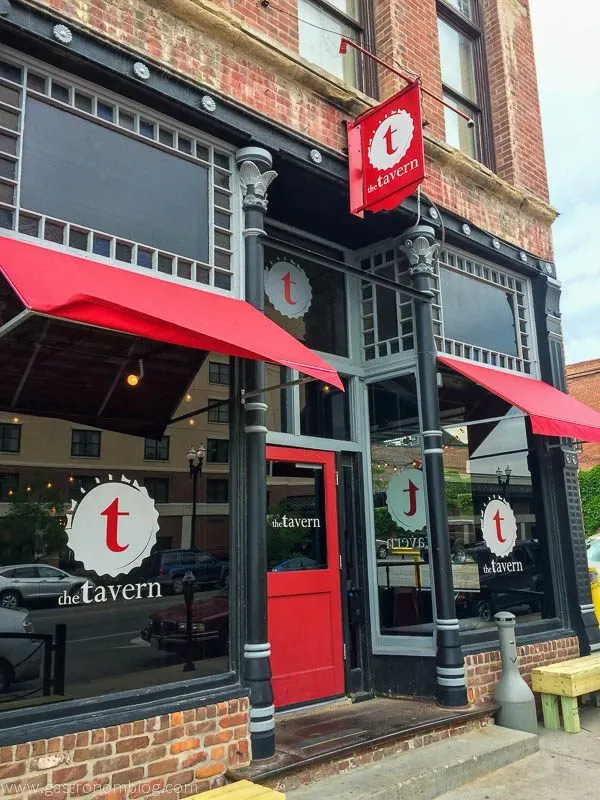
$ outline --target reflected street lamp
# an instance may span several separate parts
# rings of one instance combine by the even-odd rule
[[[195,579],[194,575],[191,571],[187,571],[184,576],[183,581],[183,593],[186,610],[186,632],[187,646],[186,651],[187,655],[183,670],[184,672],[195,671],[194,659],[193,624],[192,614],[193,606],[193,599]]]
[[[200,445],[197,449],[191,446],[187,453],[187,457],[189,465],[190,477],[192,480],[192,493],[193,497],[192,508],[191,533],[190,546],[191,550],[195,548],[196,509],[197,503],[197,488],[198,476],[202,474],[203,461],[206,454],[206,449],[204,445]]]
[[[497,468],[496,473],[500,490],[505,497],[507,489],[508,488],[512,471],[508,465],[503,472],[500,467]]]

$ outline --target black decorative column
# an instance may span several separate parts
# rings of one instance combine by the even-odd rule
[[[244,679],[250,690],[250,719],[249,726],[253,759],[264,759],[273,756],[275,751],[274,709],[270,662],[270,646],[267,640],[266,461],[266,416],[267,406],[261,391],[265,384],[264,362],[249,360],[244,363],[244,391],[252,395],[244,402],[246,513],[246,539],[247,597],[246,642],[244,646]],[[264,312],[264,260],[262,242],[264,217],[267,207],[267,189],[278,173],[271,170],[272,158],[270,152],[258,147],[246,147],[236,153],[243,199],[245,255],[245,295],[247,302]]]
[[[448,707],[459,707],[467,705],[467,696],[464,661],[460,645],[458,620],[456,616],[444,478],[442,433],[440,425],[437,379],[437,357],[433,326],[432,302],[415,299],[414,306],[419,388],[422,424],[424,472],[427,497],[432,576],[436,610],[436,670],[439,704]],[[433,296],[434,264],[438,251],[433,228],[422,225],[407,229],[401,237],[401,247],[409,259],[412,287]]]

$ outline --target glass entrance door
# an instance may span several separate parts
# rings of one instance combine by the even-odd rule
[[[268,579],[268,623],[275,704],[279,708],[344,694],[344,673],[340,584],[340,566],[336,504],[335,461],[333,453],[291,448],[268,447],[267,509]]]

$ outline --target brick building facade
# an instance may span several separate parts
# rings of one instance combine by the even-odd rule
[[[596,359],[566,365],[566,376],[569,393],[585,404],[596,409],[600,409],[600,360]],[[579,460],[581,470],[587,470],[600,464],[600,445],[593,443],[583,443],[583,448]]]
[[[0,403],[0,477],[22,471],[19,489],[3,499],[0,602],[11,626],[35,633],[47,660],[21,694],[17,658],[0,656],[6,703],[0,703],[0,779],[5,789],[27,780],[26,800],[48,796],[139,797],[152,787],[182,797],[223,784],[227,771],[270,753],[277,710],[344,696],[436,697],[446,707],[489,701],[500,672],[495,611],[514,610],[522,670],[595,649],[599,637],[590,597],[574,450],[554,437],[535,434],[525,410],[461,372],[465,364],[563,389],[562,335],[551,229],[556,213],[549,204],[528,0],[347,0],[172,0],[157,5],[140,0],[8,0],[0,16],[0,245],[1,291],[0,370],[14,382]],[[424,96],[426,177],[421,190],[395,210],[359,219],[348,212],[347,123],[403,87],[401,78],[354,51],[339,55],[340,35],[348,36],[389,64],[420,77],[423,87],[447,103]],[[171,469],[174,496],[158,508],[141,559],[104,573],[74,538],[76,515],[110,484],[158,478]],[[111,303],[79,291],[51,311],[12,297],[6,256],[34,271],[47,262],[60,274],[128,274],[136,291]],[[129,433],[162,447],[161,430],[174,441],[205,444],[216,424],[222,444],[209,446],[212,480],[227,480],[227,502],[219,502],[218,536],[204,522],[212,513],[203,475],[197,497],[181,447],[172,463],[150,470]],[[37,500],[46,531],[37,543],[14,522],[36,474],[61,484],[62,496]],[[98,508],[85,537],[112,537],[112,553],[122,552],[130,521],[123,494]],[[434,344],[425,359],[414,331],[423,332],[413,236],[416,224],[434,256],[427,268],[427,306]],[[513,518],[512,549],[495,557],[484,541],[483,519],[494,497]],[[76,453],[75,461],[58,456],[69,434],[107,429],[115,438],[110,457]],[[214,407],[199,351],[229,356],[228,391],[222,384]],[[423,390],[435,347],[450,363],[438,363],[434,426],[423,423],[436,389]],[[262,305],[269,325],[258,348],[245,307]],[[143,579],[159,584],[160,594],[128,602],[124,589]],[[79,507],[68,507],[68,478],[75,472],[88,478]],[[202,327],[218,299],[227,321],[220,339]],[[197,327],[177,317],[183,289],[198,302]],[[161,280],[165,296],[149,311],[133,295]],[[12,339],[18,313],[52,321]],[[292,358],[279,348],[277,326],[306,347]],[[102,326],[81,312],[81,300],[112,314]],[[263,291],[261,280],[280,270],[285,292]],[[61,607],[42,584],[54,581],[68,587]],[[194,379],[204,399],[188,411],[186,394]],[[17,424],[33,450],[15,449]],[[82,581],[93,581],[96,600],[88,604]],[[215,550],[229,563],[215,579]],[[72,516],[68,540],[54,523]],[[114,607],[105,598],[116,585],[124,590]],[[153,333],[156,319],[168,322],[168,333]],[[122,326],[128,311],[137,311],[136,325]],[[264,225],[264,250],[254,244]]]

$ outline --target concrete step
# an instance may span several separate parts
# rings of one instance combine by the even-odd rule
[[[456,789],[473,780],[537,752],[540,748],[537,735],[519,732],[493,725],[488,725],[480,730],[445,740],[336,775],[286,793],[287,800],[392,800],[432,800],[445,792]]]

